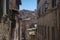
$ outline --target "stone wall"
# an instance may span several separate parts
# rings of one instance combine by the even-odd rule
[[[38,18],[38,20],[37,20],[38,22],[37,23],[38,23],[38,29],[37,29],[37,34],[38,36],[37,37],[39,40],[59,40],[58,33],[60,33],[58,32],[59,31],[59,10],[58,10],[58,7],[52,8],[52,1],[51,0],[45,0],[45,1],[47,1],[48,5],[47,6],[48,8],[45,14],[44,14],[44,11],[43,11],[43,13],[42,13],[42,10],[40,10],[40,13],[41,14],[40,17]],[[40,2],[39,5],[37,5],[38,7],[37,9],[39,11],[39,9],[41,8],[44,2],[44,0],[40,0]],[[58,0],[56,1],[56,5],[58,2],[57,2]],[[37,13],[39,13],[38,11]],[[38,38],[39,36],[40,38]],[[56,6],[57,6],[57,5]],[[44,10],[44,9],[43,9]],[[54,38],[53,38],[54,37]]]

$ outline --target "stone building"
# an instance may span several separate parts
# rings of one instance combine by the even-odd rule
[[[20,33],[19,29],[20,30],[19,26],[20,28],[19,16],[18,18],[19,10],[19,5],[21,4],[21,0],[0,0],[0,15],[1,13],[0,18],[0,40],[16,40],[20,40],[20,34],[19,31]],[[16,35],[17,33],[17,37]],[[17,27],[17,25],[18,25],[18,26]],[[13,36],[13,34],[14,34],[14,35]],[[18,37],[18,35],[19,35],[19,36]],[[17,39],[15,39],[15,38],[16,38]]]
[[[59,13],[60,9],[60,4],[59,6],[60,2],[59,0],[37,0],[37,11],[38,15],[37,20],[38,18],[37,22],[38,21],[37,34],[37,39],[40,40],[60,40],[59,36],[60,38],[60,31],[59,33],[60,29],[60,17],[59,19],[60,15],[60,11]]]
[[[0,40],[9,40],[9,34],[8,30],[9,30],[8,26],[9,22],[7,21],[8,19],[6,18],[8,18],[6,13],[7,7],[6,9],[7,4],[6,6],[7,1],[5,0],[0,0]]]
[[[21,4],[21,0],[9,0],[9,8],[10,14],[9,12],[10,17],[9,17],[11,21],[11,26],[10,29],[11,27],[10,32],[11,38],[10,36],[11,40],[20,40],[20,24],[19,11],[19,5]]]
[[[36,33],[36,27],[35,29],[34,25],[36,22],[36,17],[37,19],[36,15],[37,16],[35,12],[35,11],[23,10],[21,10],[20,13],[22,20],[22,40],[37,40],[33,38],[36,38],[35,31]],[[30,35],[29,32],[32,32],[33,34],[34,35]],[[33,29],[31,30],[28,29]]]

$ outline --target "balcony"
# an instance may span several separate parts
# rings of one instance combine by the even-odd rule
[[[36,28],[31,28],[27,29],[29,35],[35,35],[36,31]]]
[[[37,25],[35,24],[34,26],[36,27],[28,28],[27,30],[29,35],[35,35],[36,33]]]

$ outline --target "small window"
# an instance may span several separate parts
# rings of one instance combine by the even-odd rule
[[[48,4],[46,0],[42,6],[42,14],[46,13],[48,8]]]
[[[39,8],[38,13],[38,17],[40,17],[41,16],[41,12]]]
[[[47,12],[47,8],[45,8],[45,12]]]
[[[46,12],[48,8],[48,4],[46,0],[44,4],[45,4],[45,12]]]
[[[56,28],[52,27],[52,40],[55,40],[55,29]]]
[[[50,27],[48,25],[48,40],[50,39]]]
[[[56,0],[52,0],[52,6],[53,8],[56,7]]]

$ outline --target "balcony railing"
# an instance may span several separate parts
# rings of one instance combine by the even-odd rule
[[[28,29],[27,30],[29,35],[35,35],[36,33],[36,29],[38,28],[30,28]]]

